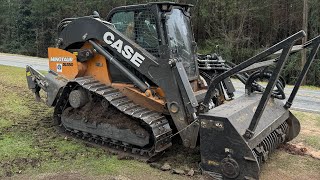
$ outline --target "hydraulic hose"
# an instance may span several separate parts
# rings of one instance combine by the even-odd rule
[[[268,71],[257,71],[253,73],[252,73],[247,80],[245,85],[245,89],[249,92],[247,93],[251,93],[255,91],[262,92],[264,92],[264,87],[260,85],[257,83],[256,82],[257,79],[270,79],[271,75],[272,77],[272,72]],[[280,99],[282,100],[286,98],[284,91],[285,85],[285,80],[280,75],[279,79],[276,84],[277,89],[272,91],[272,92],[271,96],[275,98]]]

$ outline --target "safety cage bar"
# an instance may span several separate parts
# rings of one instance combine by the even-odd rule
[[[267,57],[278,52],[280,55],[275,64],[275,67],[270,78],[255,112],[251,121],[249,127],[244,135],[245,138],[249,139],[253,137],[256,128],[263,113],[272,93],[272,92],[278,81],[281,73],[295,43],[307,35],[304,31],[300,31],[295,34],[278,43],[258,54],[241,63],[221,74],[212,79],[209,86],[203,102],[200,104],[199,111],[202,112],[207,112],[209,108],[210,99],[212,99],[214,95],[214,91],[217,85],[225,79],[231,76],[235,75],[239,73],[245,69],[257,63],[265,62]],[[307,61],[304,66],[286,103],[284,107],[286,108],[290,108],[295,97],[302,83],[302,82],[315,58],[320,46],[320,36],[317,37],[305,43],[300,50],[307,48],[312,48],[308,56]]]

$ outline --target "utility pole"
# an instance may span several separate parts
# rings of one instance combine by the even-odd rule
[[[303,29],[306,33],[308,35],[308,10],[309,12],[308,4],[308,0],[304,0],[303,15]],[[305,48],[302,52],[301,67],[300,65],[301,69],[300,69],[301,71],[306,62],[307,56],[307,51]],[[303,44],[307,42],[308,36],[306,36],[306,37],[302,39],[302,42]],[[306,83],[306,77],[305,77],[302,82],[302,85],[305,85]]]

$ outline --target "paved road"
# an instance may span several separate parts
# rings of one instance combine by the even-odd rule
[[[304,89],[300,89],[297,96],[296,97],[294,102],[292,108],[297,110],[311,112],[319,113],[320,115],[320,91]],[[1,54],[0,52],[0,64],[5,65],[20,67],[26,67],[26,65],[31,65],[37,69],[40,70],[44,70],[44,71],[48,70],[48,62],[46,58],[40,58],[25,56],[6,54]],[[241,82],[237,81],[234,81],[235,89],[236,87],[237,91],[235,94],[235,97],[238,97],[244,94],[244,86]],[[293,89],[289,87],[285,89],[286,95],[289,96],[289,95],[292,90]]]
[[[26,56],[17,55],[7,54],[0,53],[0,64],[5,65],[25,68],[27,64],[28,65],[32,65],[35,68],[39,70],[44,70],[44,71],[48,70],[48,60],[45,58],[41,58]]]

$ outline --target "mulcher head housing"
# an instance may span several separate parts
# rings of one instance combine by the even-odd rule
[[[271,153],[281,144],[288,142],[297,136],[300,131],[300,124],[298,120],[288,109],[289,109],[305,75],[314,59],[320,45],[320,36],[307,42],[302,48],[310,48],[308,59],[285,105],[281,100],[285,100],[284,87],[283,81],[279,76],[283,69],[285,63],[292,52],[291,50],[295,42],[305,36],[305,32],[301,31],[257,55],[212,79],[207,95],[210,97],[210,89],[223,79],[246,69],[246,71],[256,68],[255,64],[259,63],[263,63],[265,58],[280,50],[280,55],[273,64],[275,66],[272,72],[259,71],[250,75],[245,82],[246,86],[246,94],[232,101],[217,107],[210,110],[206,110],[206,98],[200,106],[201,113],[199,117],[200,121],[200,133],[201,167],[203,171],[216,178],[237,179],[258,179],[262,163],[266,161]],[[256,79],[265,77],[269,77],[269,81],[265,89],[256,83]]]

